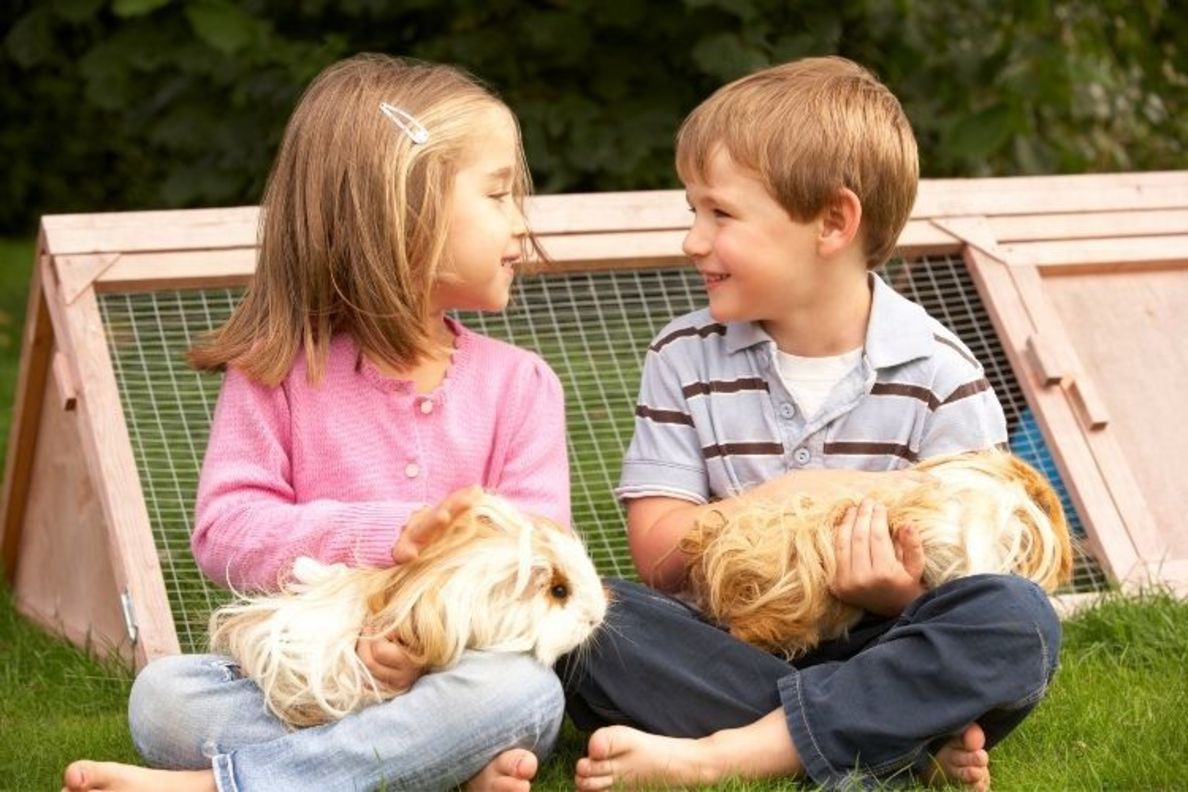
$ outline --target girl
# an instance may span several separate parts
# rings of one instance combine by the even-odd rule
[[[521,213],[529,182],[515,118],[500,101],[455,68],[363,54],[330,67],[310,85],[289,122],[263,200],[259,261],[254,283],[228,322],[190,356],[199,369],[226,369],[199,486],[192,548],[203,572],[239,591],[274,587],[296,555],[375,567],[408,559],[477,494],[478,484],[565,526],[570,520],[562,392],[555,374],[536,355],[471,332],[445,315],[448,310],[503,310],[516,267],[533,243]],[[130,696],[130,725],[139,753],[158,769],[80,761],[65,770],[66,789],[295,790],[450,788],[469,779],[473,789],[525,789],[557,735],[563,714],[561,686],[552,672],[522,655],[469,652],[456,668],[420,678],[398,645],[378,637],[359,641],[358,652],[380,682],[408,693],[332,724],[291,732],[265,710],[260,692],[225,656],[181,656],[159,659],[141,671]]]

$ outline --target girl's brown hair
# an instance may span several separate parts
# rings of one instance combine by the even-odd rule
[[[725,85],[691,112],[678,132],[676,162],[682,181],[705,181],[709,160],[720,145],[736,164],[759,175],[775,199],[795,221],[806,222],[820,216],[844,186],[856,194],[862,205],[861,233],[868,268],[883,264],[890,256],[914,205],[919,175],[917,144],[900,102],[870,71],[842,57],[807,58],[768,68]]]
[[[257,268],[247,292],[227,322],[189,350],[189,363],[199,370],[240,369],[257,382],[272,386],[280,384],[303,349],[311,382],[320,379],[334,333],[349,333],[362,350],[397,368],[414,365],[433,350],[430,324],[431,293],[445,254],[452,184],[467,147],[479,143],[492,107],[512,115],[501,101],[470,75],[457,68],[364,53],[328,67],[309,85],[288,123],[262,199]],[[386,102],[412,115],[428,132],[428,140],[418,144],[379,109]],[[531,186],[522,151],[512,193],[521,210]],[[524,245],[536,247],[530,235]]]

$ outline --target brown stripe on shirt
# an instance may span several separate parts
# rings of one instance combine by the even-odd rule
[[[769,387],[763,378],[741,378],[731,381],[723,381],[717,380],[705,382],[697,382],[686,385],[682,388],[682,394],[687,398],[715,393],[734,393],[742,391],[768,391]]]
[[[942,405],[946,405],[960,400],[992,388],[989,382],[985,377],[980,379],[970,382],[957,388],[949,397],[945,399]]]
[[[645,418],[659,423],[682,424],[693,427],[694,423],[691,416],[680,411],[655,409],[644,405],[637,405],[635,412],[636,417]]]
[[[951,348],[956,351],[959,355],[975,367],[980,368],[980,364],[967,350],[957,343],[940,335],[934,334],[933,336],[934,340]]]
[[[915,399],[925,403],[930,410],[934,410],[942,404],[941,400],[929,388],[903,383],[882,383],[876,382],[871,391],[871,395],[882,395],[901,396]]]
[[[740,443],[716,444],[702,448],[705,459],[721,456],[744,455],[781,455],[785,452],[783,445],[778,443],[762,442],[746,442]]]
[[[684,328],[675,331],[655,342],[650,348],[652,352],[658,352],[665,346],[673,341],[683,337],[696,336],[703,338],[716,334],[720,335],[724,335],[726,331],[725,325],[715,323],[701,327],[694,327]]]
[[[918,456],[910,447],[904,444],[874,442],[844,441],[837,441],[833,442],[826,442],[823,447],[824,454],[831,455],[865,455],[869,456],[882,455],[899,457],[913,463],[918,461]]]

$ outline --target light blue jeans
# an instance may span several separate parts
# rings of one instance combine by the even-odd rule
[[[524,654],[467,652],[456,667],[424,676],[406,694],[330,724],[293,731],[266,710],[260,688],[242,676],[231,658],[215,655],[185,655],[162,658],[147,665],[136,678],[129,700],[130,727],[136,748],[149,765],[167,769],[213,769],[220,792],[251,792],[255,790],[391,790],[433,790],[454,788],[476,774],[500,752],[517,746],[534,751],[543,761],[554,746],[563,719],[564,699],[556,674]]]

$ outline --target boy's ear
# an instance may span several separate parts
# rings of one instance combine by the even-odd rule
[[[850,246],[858,238],[862,216],[862,206],[858,196],[850,189],[841,187],[822,213],[820,219],[818,245],[818,251],[822,258],[827,258]]]

